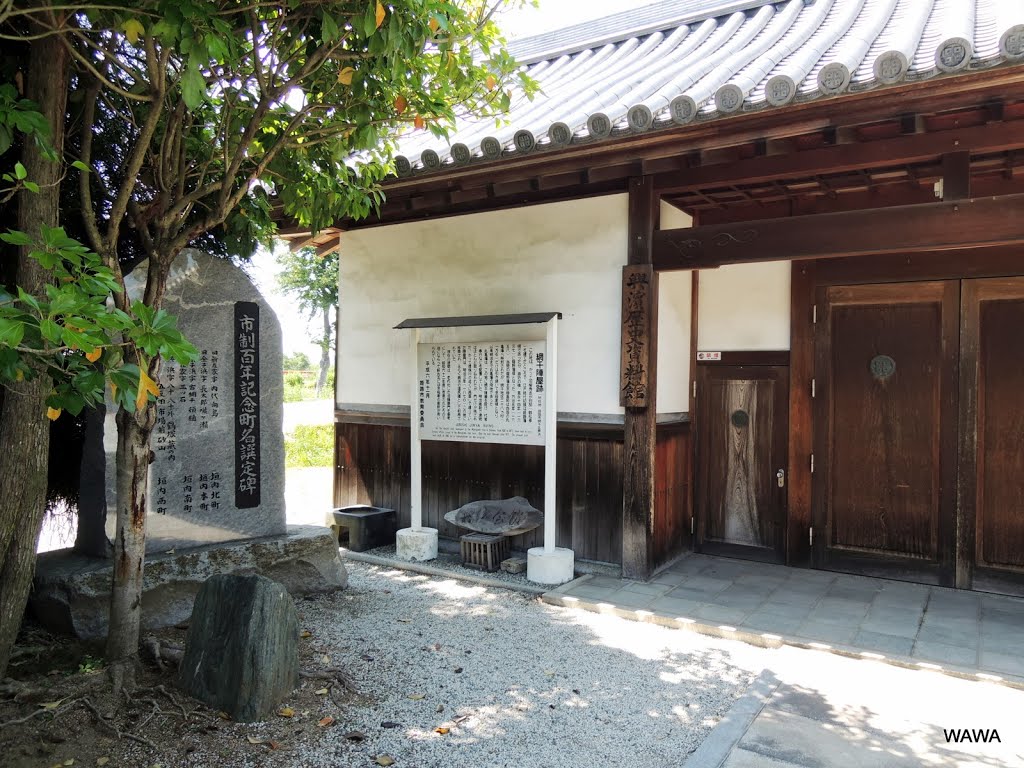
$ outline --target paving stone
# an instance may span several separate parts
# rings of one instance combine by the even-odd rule
[[[1019,629],[1001,625],[995,625],[983,622],[979,633],[980,643],[982,650],[1004,654],[1024,654],[1024,640]]]
[[[644,595],[657,596],[662,596],[672,588],[670,585],[625,581],[620,588],[625,591]]]
[[[801,618],[788,618],[771,611],[757,610],[747,616],[740,625],[741,629],[765,633],[777,634],[784,636],[793,636],[797,634],[800,627],[805,621]]]
[[[616,590],[608,588],[596,586],[589,586],[590,582],[585,583],[587,584],[569,590],[566,594],[590,601],[597,601],[606,602],[608,599]]]
[[[918,639],[915,643],[911,656],[924,661],[942,664],[951,664],[968,667],[977,667],[978,653],[976,648],[970,648],[958,645],[954,645]]]
[[[698,618],[711,623],[720,624],[726,624],[732,626],[738,626],[746,617],[751,612],[740,609],[717,605],[707,605],[698,611]]]
[[[966,623],[960,622],[947,624],[940,621],[926,619],[916,637],[921,641],[942,643],[948,645],[977,649],[979,642],[979,628],[977,622]]]
[[[699,610],[708,604],[696,601],[666,597],[657,598],[647,605],[647,609],[672,618],[696,618]]]
[[[832,623],[826,623],[809,620],[802,623],[797,632],[799,636],[807,640],[829,644],[851,644],[858,630],[856,626],[841,625]]]
[[[610,603],[615,606],[630,609],[638,609],[645,608],[655,599],[654,595],[643,594],[621,590],[609,594],[606,602]]]
[[[998,673],[1009,674],[1024,678],[1024,659],[1021,655],[1020,651],[1010,654],[991,651],[983,648],[980,654],[980,666],[982,670]]]
[[[862,629],[854,638],[852,644],[858,648],[891,656],[910,656],[914,642],[914,638],[876,632]]]

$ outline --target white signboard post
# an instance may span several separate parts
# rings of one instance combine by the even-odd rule
[[[547,584],[563,583],[573,578],[574,556],[572,550],[555,547],[556,530],[557,336],[557,313],[535,316],[500,316],[485,318],[443,318],[407,321],[398,328],[412,328],[411,449],[411,527],[397,532],[397,557],[412,560],[428,560],[437,557],[437,530],[422,527],[421,440],[545,445],[544,547],[528,550],[528,579]],[[421,327],[436,327],[518,324],[546,322],[546,339],[485,342],[419,343]]]

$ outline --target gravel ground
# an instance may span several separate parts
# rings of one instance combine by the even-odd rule
[[[474,578],[482,578],[510,584],[537,588],[541,586],[528,581],[525,572],[518,574],[513,574],[500,570],[489,572],[479,569],[469,568],[463,565],[460,555],[441,551],[435,559],[421,564],[452,573],[457,578],[463,576]],[[396,545],[388,545],[365,551],[363,554],[371,555],[392,560],[396,559]],[[345,559],[346,565],[352,561]]]
[[[334,662],[346,668],[372,700],[354,704],[334,715],[338,722],[316,743],[297,743],[267,755],[259,764],[303,765],[309,768],[368,765],[385,755],[399,766],[622,766],[681,765],[764,665],[764,651],[740,644],[545,604],[530,596],[349,561],[350,587],[344,593],[302,602],[303,624]],[[353,730],[365,736],[360,742],[345,738]]]

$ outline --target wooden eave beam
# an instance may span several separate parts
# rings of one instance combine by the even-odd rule
[[[997,152],[1024,148],[1024,121],[1014,121],[922,134],[914,134],[856,144],[844,144],[800,151],[785,155],[768,155],[734,163],[653,175],[658,194],[669,195],[702,187],[767,182],[778,179],[850,172],[873,166],[894,166],[925,162],[956,152]]]
[[[708,268],[734,263],[873,255],[917,251],[934,251],[1024,244],[1024,192],[1005,196],[790,217],[659,231],[654,235],[653,262],[657,270]]]

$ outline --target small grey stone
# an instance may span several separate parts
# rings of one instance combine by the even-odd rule
[[[502,500],[481,500],[470,502],[455,510],[448,512],[445,516],[445,520],[457,526],[484,534],[513,536],[533,530],[543,523],[543,513],[532,506],[526,498],[518,496]]]
[[[514,557],[503,560],[500,566],[502,571],[513,574],[517,574],[525,572],[527,567],[527,562],[525,558],[517,557]]]
[[[214,708],[225,711],[235,720],[249,722],[265,719],[297,687],[299,680],[298,645],[299,624],[295,607],[284,586],[259,575],[246,576],[221,574],[210,577],[200,588],[187,637],[185,653],[179,672],[179,684],[185,692]]]

